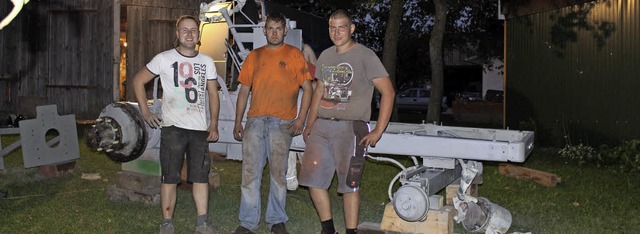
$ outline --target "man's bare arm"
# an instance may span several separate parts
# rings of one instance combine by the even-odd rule
[[[145,122],[152,128],[156,128],[160,126],[160,121],[154,113],[151,113],[147,105],[148,98],[146,97],[145,84],[152,80],[156,76],[144,67],[134,76],[133,81],[133,87],[135,96],[139,106],[140,111]]]
[[[369,146],[375,146],[381,137],[387,126],[391,115],[395,96],[395,91],[390,79],[387,75],[386,77],[375,78],[373,81],[375,87],[381,94],[379,114],[376,123],[375,129],[361,140],[360,144],[364,143]]]

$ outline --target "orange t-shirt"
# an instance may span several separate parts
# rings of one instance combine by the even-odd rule
[[[299,90],[304,81],[312,79],[309,69],[301,51],[297,48],[284,43],[280,48],[275,49],[271,49],[266,46],[261,47],[252,51],[243,63],[238,79],[239,82],[243,85],[251,87],[250,106],[246,117],[252,117],[269,116],[287,120],[297,117],[297,102]]]

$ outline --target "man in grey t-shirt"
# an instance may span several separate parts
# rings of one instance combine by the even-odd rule
[[[373,51],[355,42],[351,37],[356,28],[347,11],[339,10],[330,15],[329,28],[330,37],[334,45],[323,52],[316,63],[315,76],[318,80],[313,96],[306,128],[302,134],[306,144],[300,175],[300,185],[307,186],[321,222],[322,233],[334,234],[335,230],[333,223],[328,189],[335,173],[338,177],[338,192],[343,194],[346,233],[356,233],[359,211],[359,184],[364,162],[364,157],[367,147],[376,145],[387,125],[391,114],[395,92],[387,72]],[[381,93],[380,111],[375,128],[370,133],[368,124],[371,114],[371,103],[374,87]]]

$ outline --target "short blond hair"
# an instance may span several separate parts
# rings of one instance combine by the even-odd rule
[[[180,23],[184,20],[190,19],[194,21],[197,25],[200,25],[200,23],[198,19],[194,16],[190,15],[181,15],[177,20],[175,25],[176,29],[177,29]]]
[[[347,19],[349,24],[352,24],[352,18],[350,14],[345,10],[341,9],[339,9],[335,11],[330,15],[329,19],[334,19],[345,18]]]

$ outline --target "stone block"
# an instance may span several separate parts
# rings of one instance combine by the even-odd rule
[[[117,188],[122,189],[130,190],[134,192],[149,195],[158,194],[160,191],[161,182],[160,181],[160,177],[158,176],[149,175],[135,172],[125,171],[121,171],[116,173],[116,184]]]
[[[118,188],[117,188],[116,184],[108,187],[107,191],[107,195],[110,201],[119,202],[136,202],[153,205],[157,205],[160,204],[160,195],[159,193],[151,195],[147,194],[137,193],[131,190]]]

